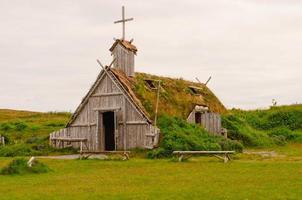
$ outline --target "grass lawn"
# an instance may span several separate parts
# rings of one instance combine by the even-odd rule
[[[45,174],[23,175],[6,176],[0,175],[0,199],[89,199],[203,199],[302,199],[302,144],[292,144],[285,147],[279,147],[275,150],[279,155],[275,157],[262,157],[258,155],[236,155],[235,160],[229,163],[225,164],[219,161],[215,158],[204,157],[192,158],[189,161],[180,163],[165,159],[159,160],[151,160],[140,158],[133,158],[128,161],[76,160],[61,160],[41,159],[41,161],[47,164],[53,171]],[[13,158],[0,158],[0,168],[5,165]],[[262,149],[254,149],[251,151],[265,151]]]

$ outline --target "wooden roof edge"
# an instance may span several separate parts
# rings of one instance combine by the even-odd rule
[[[66,125],[65,127],[67,127],[72,123],[73,123],[76,118],[79,114],[86,104],[88,102],[86,102],[92,94],[95,88],[102,77],[105,73],[104,70],[102,70],[97,77],[97,78],[93,84],[90,88],[88,92],[84,97],[74,113],[71,117],[69,121]],[[147,120],[148,122],[152,124],[152,121],[146,112],[141,108],[142,107],[138,105],[137,106],[135,101],[128,93],[130,92],[126,91],[121,91],[126,95],[127,95],[134,104],[135,106]],[[112,72],[111,68],[107,68],[106,66],[106,70],[110,70]],[[116,79],[120,82],[121,82],[117,77]],[[115,75],[114,72],[111,74]],[[123,83],[119,83],[121,84]]]
[[[88,91],[86,95],[82,98],[81,102],[73,114],[68,122],[65,127],[67,127],[75,120],[79,113],[82,109],[86,102],[93,92],[93,91],[96,86],[98,82],[102,77],[103,73],[104,75],[104,70],[101,70],[96,79]]]
[[[118,43],[119,44],[120,44],[125,48],[135,53],[136,55],[137,49],[135,45],[134,45],[130,42],[125,40],[117,39],[116,39],[112,46],[111,46],[109,50],[112,52]]]
[[[110,70],[112,73],[116,78],[122,86],[126,87],[129,91],[125,91],[126,93],[132,101],[133,102],[135,107],[140,111],[147,120],[148,122],[152,124],[153,122],[150,118],[149,114],[148,113],[145,109],[143,105],[141,103],[138,97],[136,97],[136,95],[134,91],[133,91],[131,86],[126,83],[124,82],[126,81],[121,80],[121,76],[123,76],[124,79],[130,82],[125,74],[122,74],[123,72],[119,70],[114,68],[110,68]]]

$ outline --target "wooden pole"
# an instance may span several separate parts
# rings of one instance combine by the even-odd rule
[[[207,85],[211,79],[213,77],[210,76],[206,82],[205,85]]]
[[[158,80],[158,87],[157,96],[156,107],[155,116],[154,125],[156,128],[157,123],[157,119],[158,109],[159,98],[160,90],[160,80]]]
[[[201,84],[201,81],[196,77],[195,79]]]

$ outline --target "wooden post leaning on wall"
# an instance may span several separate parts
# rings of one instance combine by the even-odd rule
[[[221,128],[221,133],[226,139],[227,137],[227,129],[225,128]]]
[[[0,144],[3,146],[5,146],[5,140],[4,136],[1,136],[0,134]]]

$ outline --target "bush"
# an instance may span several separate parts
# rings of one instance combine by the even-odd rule
[[[25,129],[29,126],[27,124],[21,121],[22,122],[16,122],[14,123],[15,129],[15,130],[20,131],[26,130]]]
[[[224,139],[220,141],[219,144],[220,145],[222,150],[234,150],[238,152],[242,152],[243,148],[243,146],[240,142],[232,140],[226,139]]]
[[[285,127],[280,127],[282,128],[277,128],[273,130],[268,134],[271,136],[282,136],[286,139],[294,139],[294,135],[292,131]]]
[[[166,149],[160,147],[158,148],[148,152],[147,155],[148,158],[161,158],[168,157],[170,155],[172,154],[170,153],[173,153],[168,150],[164,150]]]
[[[160,128],[163,137],[160,143],[160,148],[151,151],[146,155],[150,158],[158,158],[167,157],[171,155],[173,151],[182,150],[231,150],[242,151],[243,147],[239,142],[230,140],[225,138],[221,136],[215,136],[210,134],[204,129],[200,125],[191,124],[177,117],[161,116],[158,120],[158,124]]]
[[[27,163],[28,161],[22,158],[20,159],[15,159],[11,162],[5,167],[1,170],[1,174],[4,175],[22,174],[33,173],[45,173],[49,171],[49,168],[44,164],[36,160],[33,162],[32,167],[29,167]]]
[[[9,123],[4,123],[0,124],[0,130],[4,131],[8,131],[13,129],[14,127]]]
[[[26,140],[26,143],[31,144],[39,144],[43,143],[48,140],[48,135],[47,137],[43,136],[33,136],[29,138]]]
[[[7,145],[3,147],[0,148],[0,156],[3,157],[7,157],[24,156],[29,156],[34,155],[38,152],[36,152],[28,145],[24,144],[16,144],[12,145]]]
[[[276,136],[273,136],[271,137],[273,141],[276,145],[280,145],[281,146],[286,144],[286,138],[283,136],[282,135],[278,136],[274,135]]]

